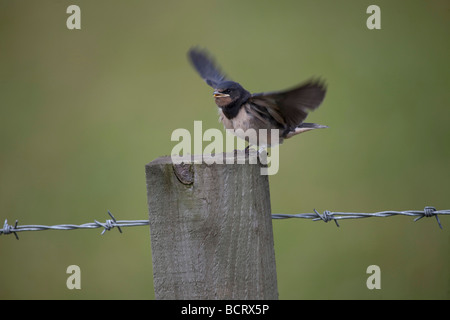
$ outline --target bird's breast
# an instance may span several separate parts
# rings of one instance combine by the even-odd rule
[[[226,129],[234,130],[233,134],[240,138],[245,140],[251,144],[255,144],[266,147],[273,144],[272,138],[271,140],[272,135],[271,129],[275,129],[269,123],[261,120],[253,115],[252,114],[247,103],[240,108],[238,114],[233,119],[228,119],[219,107],[219,121],[221,121]],[[276,144],[283,142],[281,136],[280,138]],[[265,129],[265,131],[259,133],[259,129]],[[254,132],[254,137],[250,138],[253,134]],[[278,131],[273,134],[277,135]],[[248,131],[248,129],[254,129],[252,130]]]
[[[234,130],[241,129],[244,131],[248,130],[250,127],[250,123],[251,119],[250,116],[246,110],[245,106],[241,108],[240,109],[238,113],[234,118],[230,119],[227,118],[223,113],[221,108],[219,108],[219,121],[221,121],[226,129],[232,129]]]

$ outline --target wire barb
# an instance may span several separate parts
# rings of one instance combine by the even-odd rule
[[[18,220],[16,220],[14,227],[10,225],[8,225],[7,220],[6,218],[4,224],[3,229],[0,230],[0,235],[3,234],[8,234],[13,233],[18,241],[20,239],[15,231],[16,228],[17,230]]]
[[[424,212],[423,215],[419,216],[418,218],[414,219],[414,223],[415,222],[423,218],[424,217],[430,217],[435,216],[435,217],[440,228],[443,229],[443,228],[440,221],[438,216],[436,213],[437,209],[431,206],[427,206],[424,208]]]
[[[109,210],[107,212],[111,218],[113,220],[106,220],[106,222],[104,224],[99,222],[96,220],[94,220],[96,224],[100,227],[103,227],[104,229],[101,234],[102,236],[106,231],[110,231],[112,228],[117,227],[120,233],[122,233],[122,231],[115,218]]]
[[[319,218],[326,223],[329,221],[334,220],[334,223],[335,221],[337,227],[340,227],[337,221],[333,216],[333,215],[334,214],[327,210],[324,211],[322,215],[320,215],[318,211],[315,209],[312,210],[319,216]],[[315,221],[320,220],[318,219],[313,219],[313,221]]]

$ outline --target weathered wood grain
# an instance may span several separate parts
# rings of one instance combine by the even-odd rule
[[[161,157],[146,165],[147,188],[153,267],[155,299],[278,299],[268,176],[260,175],[260,164],[213,164],[197,163],[174,166],[170,157]],[[226,154],[228,158],[234,154]]]

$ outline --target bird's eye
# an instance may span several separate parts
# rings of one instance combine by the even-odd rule
[[[232,91],[229,89],[227,89],[223,91],[224,94],[228,94]]]

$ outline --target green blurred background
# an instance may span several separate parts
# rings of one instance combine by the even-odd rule
[[[450,87],[449,56],[450,6],[447,0],[417,1],[236,1],[123,1],[0,0],[0,223],[18,220],[20,224],[77,224],[106,220],[108,208],[119,220],[147,218],[144,164],[169,153],[175,144],[169,138],[175,128],[193,129],[193,120],[203,120],[203,128],[220,128],[210,89],[191,68],[186,59],[186,51],[195,44],[210,49],[227,74],[252,92],[286,89],[313,76],[323,76],[329,85],[325,103],[307,119],[331,127],[288,140],[280,149],[280,171],[270,178],[272,212],[277,213],[298,213],[327,210],[353,212],[422,209],[427,205],[449,210],[450,152]],[[342,221],[341,227],[307,220],[273,220],[280,299],[450,299],[450,218],[442,217],[443,231],[432,218],[413,223],[410,217]],[[150,299],[154,298],[149,228],[138,227],[100,234],[101,230],[57,231],[19,233],[20,242],[12,235],[0,237],[0,299]],[[373,3],[381,6],[381,30],[366,29],[366,8]],[[72,3],[81,7],[81,30],[66,29],[66,7]],[[81,266],[81,290],[66,289],[66,267],[72,264]],[[381,290],[368,290],[366,268],[373,263],[381,267]]]

